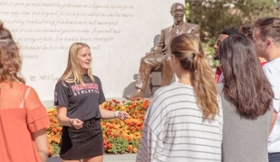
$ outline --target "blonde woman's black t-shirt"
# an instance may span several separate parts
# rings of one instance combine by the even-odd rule
[[[101,114],[99,109],[99,105],[105,102],[105,97],[103,93],[102,87],[100,79],[96,76],[93,76],[94,78],[95,83],[92,82],[90,78],[86,75],[84,75],[83,78],[85,85],[85,86],[79,83],[69,83],[65,82],[67,87],[63,86],[62,81],[60,81],[55,85],[54,104],[56,106],[62,106],[67,108],[67,116],[70,118],[77,118],[83,121],[94,118],[94,119],[98,119],[101,118]]]

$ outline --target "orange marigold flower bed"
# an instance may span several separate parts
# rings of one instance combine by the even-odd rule
[[[141,132],[143,127],[143,123],[146,111],[150,103],[150,101],[146,99],[125,100],[121,102],[117,100],[113,99],[105,102],[101,105],[105,109],[113,111],[126,111],[131,117],[123,121],[119,119],[101,119],[101,125],[103,133],[104,143],[104,149],[105,153],[111,153],[115,154],[122,153],[137,153],[141,137]],[[49,155],[51,156],[59,153],[59,149],[61,134],[62,127],[58,123],[57,116],[57,112],[55,108],[53,108],[47,111],[50,119],[51,124],[47,127],[47,131],[49,144]]]

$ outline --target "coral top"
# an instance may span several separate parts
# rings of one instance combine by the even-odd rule
[[[15,82],[11,88],[9,83],[3,82],[0,85],[0,150],[0,162],[39,162],[40,160],[36,148],[34,140],[32,138],[32,133],[47,127],[49,123],[49,119],[46,110],[40,101],[38,96],[34,89],[23,84]]]

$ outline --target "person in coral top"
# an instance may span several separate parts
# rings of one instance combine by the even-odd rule
[[[33,88],[26,85],[24,80],[19,74],[21,66],[21,61],[18,48],[12,37],[12,36],[8,29],[4,28],[2,22],[0,22],[0,162],[46,162],[48,155],[48,141],[46,132],[46,128],[49,124],[49,120],[46,109],[41,103],[37,94]]]

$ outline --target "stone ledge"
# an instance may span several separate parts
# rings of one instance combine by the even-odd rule
[[[120,155],[104,155],[104,159],[103,162],[135,162],[136,158],[136,155],[138,154],[124,154]]]
[[[124,154],[120,155],[104,155],[104,157],[103,162],[135,162],[136,160],[136,158],[137,154]],[[47,162],[60,162],[60,161],[59,157],[50,157],[52,158],[48,158]]]

